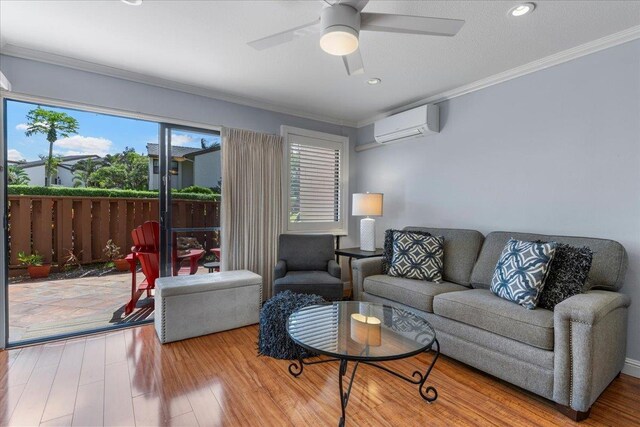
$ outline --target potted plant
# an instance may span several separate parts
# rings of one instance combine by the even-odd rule
[[[129,263],[123,256],[120,252],[120,247],[115,244],[110,238],[103,250],[103,252],[106,257],[115,267],[119,271],[128,271],[130,268]]]
[[[26,265],[30,278],[34,279],[41,278],[45,278],[49,276],[51,265],[43,265],[43,257],[37,253],[37,251],[32,254],[27,255],[25,252],[18,252],[18,259],[22,265]]]

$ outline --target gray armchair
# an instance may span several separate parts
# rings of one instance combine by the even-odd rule
[[[341,300],[343,295],[343,284],[341,278],[341,269],[334,257],[334,237],[330,235],[303,235],[283,234],[279,236],[278,259],[274,273],[274,294],[287,290],[297,293],[314,294],[319,295],[328,300]]]

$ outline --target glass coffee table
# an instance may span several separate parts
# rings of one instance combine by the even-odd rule
[[[339,361],[339,390],[342,414],[338,426],[344,426],[350,393],[359,363],[378,368],[401,379],[417,385],[421,397],[430,403],[438,398],[437,390],[432,386],[424,386],[439,356],[439,346],[434,329],[426,320],[410,312],[384,305],[362,302],[345,301],[309,306],[294,312],[288,319],[287,330],[293,341],[311,354],[328,355],[328,359],[305,361],[305,354],[299,354],[297,359],[290,364],[288,372],[295,377],[301,375],[305,365]],[[435,355],[424,374],[420,371],[415,371],[410,377],[377,363],[385,361],[407,358],[434,349]],[[345,379],[349,361],[355,362],[349,379]]]

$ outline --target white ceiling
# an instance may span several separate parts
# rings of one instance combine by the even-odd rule
[[[361,123],[376,115],[488,77],[615,33],[640,25],[640,1],[537,1],[535,13],[519,18],[509,17],[506,12],[519,1],[370,1],[364,11],[463,19],[466,23],[458,35],[453,38],[370,32],[360,34],[361,50],[366,70],[366,75],[347,77],[341,59],[321,52],[316,35],[263,51],[256,51],[245,43],[316,19],[324,3],[320,1],[144,1],[140,7],[128,6],[117,0],[101,1],[4,1],[0,3],[0,36],[4,53],[13,54],[29,49],[115,68],[205,89],[209,94],[216,93],[267,103],[302,114],[326,117],[349,124]],[[383,83],[374,87],[366,84],[368,77],[380,77]]]

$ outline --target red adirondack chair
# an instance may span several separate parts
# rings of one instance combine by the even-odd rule
[[[132,237],[134,245],[131,249],[131,253],[125,258],[129,262],[132,278],[131,299],[127,304],[125,308],[125,315],[129,315],[135,308],[137,302],[145,291],[148,298],[151,294],[151,290],[155,288],[155,281],[159,276],[160,267],[159,262],[159,254],[160,250],[159,239],[159,223],[156,221],[148,221],[132,230]],[[192,275],[196,273],[198,268],[198,261],[204,254],[204,250],[200,249],[193,249],[182,255],[178,255],[177,250],[175,248],[172,253],[173,265],[173,275]],[[137,260],[139,259],[145,278],[138,286],[136,278]],[[181,268],[182,261],[189,258],[189,267]]]

